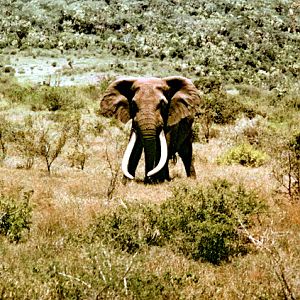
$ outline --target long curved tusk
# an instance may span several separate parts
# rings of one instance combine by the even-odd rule
[[[162,130],[159,136],[160,143],[161,147],[161,155],[160,160],[156,167],[152,170],[147,173],[147,176],[151,176],[159,172],[164,166],[167,160],[168,156],[167,144],[164,132]]]
[[[129,178],[130,179],[134,179],[134,178],[128,171],[128,166],[130,157],[136,141],[137,137],[135,132],[133,132],[131,137],[124,154],[122,161],[121,168],[125,176]]]

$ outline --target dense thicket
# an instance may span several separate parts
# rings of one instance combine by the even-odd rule
[[[218,76],[229,82],[264,83],[265,87],[272,88],[295,80],[300,72],[299,57],[295,54],[300,52],[300,14],[299,1],[285,0],[265,1],[229,0],[214,1],[194,0],[160,0],[144,1],[140,0],[130,1],[126,0],[74,1],[67,0],[45,1],[15,1],[1,0],[0,25],[0,48],[11,46],[19,48],[35,47],[48,49],[57,48],[61,50],[88,48],[106,51],[120,56],[147,57],[176,60],[178,72],[186,70],[196,76]]]

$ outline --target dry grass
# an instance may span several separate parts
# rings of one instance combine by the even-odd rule
[[[299,271],[300,265],[299,245],[300,209],[299,203],[292,203],[283,195],[275,195],[276,184],[268,165],[257,168],[244,167],[239,165],[226,166],[217,164],[216,158],[228,149],[231,143],[221,137],[210,140],[208,144],[195,144],[194,149],[197,180],[186,179],[182,161],[178,160],[177,164],[170,167],[172,181],[157,185],[146,185],[142,183],[144,168],[141,161],[137,174],[137,180],[123,184],[119,165],[129,133],[114,127],[105,131],[99,136],[88,136],[89,150],[89,157],[84,169],[71,168],[66,155],[69,145],[64,149],[63,154],[53,164],[51,175],[47,172],[44,162],[38,158],[31,169],[19,169],[7,158],[1,165],[0,178],[2,193],[13,194],[16,190],[33,191],[32,201],[33,213],[31,229],[27,239],[21,244],[10,244],[2,236],[1,240],[0,253],[3,259],[0,263],[0,299],[1,291],[6,299],[27,297],[30,293],[24,286],[30,286],[32,299],[44,299],[73,298],[74,296],[66,294],[60,297],[58,288],[67,291],[78,288],[79,298],[91,299],[101,295],[105,299],[150,299],[154,297],[172,299],[298,299],[300,287]],[[133,257],[125,253],[120,253],[101,245],[83,246],[84,233],[99,215],[113,211],[120,206],[125,207],[129,204],[160,204],[170,197],[174,187],[184,185],[192,186],[199,183],[206,185],[218,178],[223,178],[257,192],[260,198],[264,199],[270,208],[269,212],[256,221],[256,226],[249,232],[244,233],[260,243],[253,245],[253,250],[249,255],[233,258],[230,263],[225,263],[218,266],[191,260],[180,254],[172,252],[168,247],[147,247]],[[112,195],[108,196],[108,189],[116,171],[117,177]],[[133,282],[139,282],[143,282],[143,293],[138,286],[132,286]],[[99,284],[94,283],[95,275]]]

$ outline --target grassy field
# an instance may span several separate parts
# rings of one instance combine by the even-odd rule
[[[143,1],[94,1],[12,2],[3,0],[0,53],[0,299],[299,299],[300,295],[300,112],[299,59],[296,54],[299,48],[299,10],[297,1],[217,1],[207,5],[205,1],[153,1],[149,4]],[[170,165],[171,181],[156,185],[143,185],[143,163],[138,166],[136,181],[124,182],[119,165],[128,140],[130,127],[99,116],[99,102],[106,87],[117,75],[124,75],[155,76],[182,75],[191,78],[204,95],[201,111],[194,124],[194,155],[197,180],[187,179],[181,161]],[[239,26],[247,33],[247,37],[236,31]],[[26,81],[38,74],[41,80]],[[46,23],[41,20],[42,14],[47,15]],[[77,86],[77,80],[86,83]],[[144,25],[140,20],[145,13]]]

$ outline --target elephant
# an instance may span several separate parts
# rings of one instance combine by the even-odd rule
[[[122,160],[122,170],[126,178],[134,179],[136,170],[143,151],[145,156],[145,183],[159,183],[170,179],[168,164],[169,159],[176,158],[176,153],[178,153],[182,160],[184,165],[187,177],[197,178],[193,163],[192,142],[193,137],[192,130],[192,126],[195,114],[197,111],[201,102],[200,92],[195,86],[190,79],[180,76],[170,76],[165,78],[151,77],[121,77],[112,82],[105,91],[100,103],[100,114],[106,117],[113,117],[126,124],[131,118],[132,122],[131,135]]]

